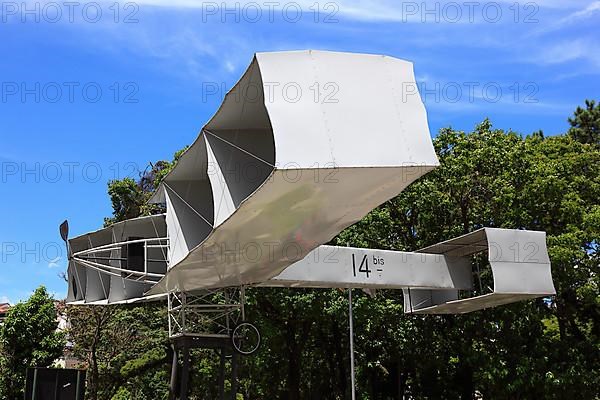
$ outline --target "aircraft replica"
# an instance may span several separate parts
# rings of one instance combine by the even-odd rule
[[[184,351],[183,364],[188,362],[187,350],[191,346],[217,347],[230,346],[236,353],[251,354],[257,349],[261,339],[257,328],[245,319],[245,288],[254,287],[402,289],[406,313],[435,314],[464,313],[527,299],[555,295],[544,232],[486,228],[412,252],[329,246],[324,244],[384,202],[399,194],[411,183],[439,165],[430,136],[425,108],[416,89],[412,63],[387,56],[315,51],[257,53],[246,71],[225,97],[221,105],[149,201],[165,205],[166,213],[123,221],[106,228],[69,239],[66,221],[60,229],[69,250],[67,303],[93,305],[127,304],[168,299],[169,337]],[[472,256],[487,251],[495,286],[486,295],[465,297],[475,284]],[[176,375],[177,355],[175,351],[173,376]]]

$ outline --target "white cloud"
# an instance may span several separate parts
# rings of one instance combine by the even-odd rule
[[[312,0],[285,0],[277,1],[235,0],[209,1],[187,0],[139,0],[135,3],[145,6],[151,6],[167,8],[185,8],[202,9],[206,15],[220,15],[219,11],[225,8],[235,10],[249,9],[257,5],[267,12],[287,10],[292,14],[298,7],[304,12],[309,13],[318,9],[321,16],[342,16],[361,21],[383,21],[420,22],[437,23],[431,15],[454,15],[457,5],[463,15],[458,22],[469,22],[468,15],[472,15],[476,21],[484,21],[484,9],[488,10],[490,17],[495,11],[490,9],[500,8],[509,23],[513,18],[515,4],[522,8],[524,13],[538,12],[540,8],[560,10],[571,10],[583,7],[585,8],[570,15],[576,18],[598,9],[598,1],[580,0],[539,0],[534,3],[516,3],[512,0],[502,0],[484,3],[478,2],[441,2],[437,0],[414,1],[378,0],[344,0],[316,2]]]
[[[59,261],[60,263],[61,257],[59,256],[49,261],[48,266],[50,268],[55,268],[59,266]]]
[[[589,62],[595,67],[600,67],[600,47],[595,40],[590,40],[583,38],[571,40],[565,40],[547,45],[541,49],[532,56],[528,57],[528,61],[542,65],[560,64],[575,61],[581,60]]]
[[[235,65],[230,61],[226,61],[225,64],[225,69],[229,72],[234,72],[235,70]]]
[[[212,81],[232,83],[240,69],[249,63],[254,51],[316,48],[346,50],[345,45],[353,51],[354,36],[358,37],[357,46],[365,46],[365,37],[377,38],[373,52],[383,52],[416,61],[414,54],[419,57],[417,67],[422,71],[439,62],[437,52],[446,46],[461,52],[498,49],[496,60],[511,60],[541,66],[560,64],[575,60],[581,60],[580,66],[584,74],[592,66],[600,65],[600,53],[597,45],[584,38],[568,40],[568,30],[559,40],[531,32],[558,20],[581,20],[594,15],[600,8],[600,1],[571,1],[545,0],[534,2],[539,11],[535,17],[541,21],[536,24],[512,23],[514,0],[504,0],[497,2],[503,10],[505,24],[453,24],[449,23],[403,24],[407,17],[400,4],[415,4],[421,11],[433,8],[432,4],[445,4],[437,1],[398,2],[391,0],[344,0],[317,2],[313,0],[289,0],[275,1],[276,17],[281,23],[281,9],[290,4],[297,4],[306,12],[314,10],[316,3],[321,9],[321,19],[333,11],[342,23],[307,26],[313,35],[301,36],[295,26],[278,26],[274,29],[268,24],[221,23],[220,9],[206,21],[203,14],[209,6],[238,8],[251,3],[260,5],[273,4],[269,1],[233,0],[201,1],[186,0],[138,0],[140,22],[135,24],[115,24],[109,19],[97,24],[81,23],[65,24],[69,32],[60,38],[71,45],[112,53],[116,59],[134,57],[151,58],[150,62],[139,63],[145,68],[157,69],[166,74],[178,76],[184,82],[193,82],[192,86],[199,86],[200,82]],[[406,22],[420,22],[422,16],[418,12]],[[486,67],[471,67],[471,74],[478,74]],[[324,10],[326,4],[335,4],[337,10]],[[478,3],[478,19],[485,3]],[[312,21],[312,16],[305,15],[303,21]],[[435,18],[428,17],[425,22],[432,22]],[[475,59],[481,66],[487,62]],[[564,29],[574,24],[564,23]],[[262,22],[269,18],[263,13]],[[389,46],[381,51],[382,43]],[[463,20],[467,11],[463,6]],[[522,19],[528,12],[521,12]]]
[[[0,296],[0,303],[7,303],[12,304],[12,303],[8,297],[6,296]]]
[[[600,1],[594,1],[594,2],[590,4],[585,8],[582,10],[573,13],[569,16],[566,19],[573,20],[584,18],[587,18],[591,16],[600,10]]]
[[[559,30],[565,28],[565,27],[574,25],[576,23],[589,19],[596,14],[600,12],[600,1],[595,1],[582,8],[577,10],[562,18],[560,18],[553,22],[543,25],[541,28],[534,32],[534,35],[540,35]]]

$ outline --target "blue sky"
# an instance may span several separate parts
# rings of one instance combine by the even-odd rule
[[[59,298],[64,296],[67,288],[58,275],[67,265],[57,226],[68,217],[73,235],[99,228],[111,209],[105,186],[109,179],[135,176],[151,161],[170,158],[174,152],[193,141],[201,127],[216,110],[223,93],[206,93],[216,85],[226,90],[238,79],[256,51],[319,49],[386,54],[413,61],[427,110],[432,135],[445,126],[467,130],[488,116],[497,127],[527,134],[539,129],[550,135],[566,131],[568,115],[587,98],[597,98],[600,91],[600,1],[464,2],[401,2],[385,0],[212,2],[146,0],[127,3],[4,2],[0,3],[0,192],[4,213],[0,228],[0,301],[18,302],[42,283]]]

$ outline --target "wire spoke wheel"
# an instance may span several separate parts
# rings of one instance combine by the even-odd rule
[[[248,322],[242,322],[236,326],[232,332],[231,338],[234,349],[239,353],[243,355],[249,355],[257,351],[260,345],[261,338],[258,329],[252,324]]]

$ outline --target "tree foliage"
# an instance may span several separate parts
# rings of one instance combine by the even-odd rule
[[[157,393],[166,393],[169,379],[169,365],[171,357],[166,331],[166,308],[162,304],[140,307],[114,306],[91,307],[87,306],[69,306],[68,315],[71,322],[70,336],[75,345],[73,354],[84,362],[84,366],[88,368],[87,381],[88,399],[101,399],[124,398],[128,392],[133,400],[158,400],[166,397],[157,396]]]
[[[141,216],[145,216],[164,212],[164,209],[158,205],[147,203],[150,197],[161,181],[173,168],[187,147],[175,153],[175,154],[172,162],[162,160],[150,165],[140,176],[139,181],[129,177],[109,181],[108,186],[108,194],[110,198],[113,210],[113,216],[109,218],[105,218],[104,225],[109,226],[117,222]]]
[[[569,130],[569,134],[576,140],[583,143],[600,145],[600,103],[596,104],[594,100],[586,100],[585,104],[585,108],[578,107],[574,113],[573,117],[568,119],[572,129]]]
[[[64,333],[57,332],[58,324],[57,313],[53,298],[48,293],[44,286],[37,288],[28,300],[17,304],[10,309],[3,324],[0,328],[0,343],[1,347],[0,370],[0,399],[13,399],[22,398],[25,384],[25,375],[27,367],[48,367],[63,354],[65,343]]]

